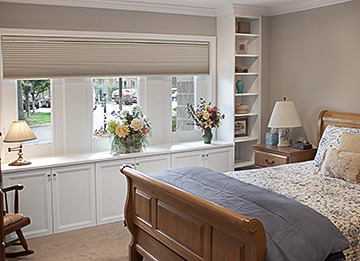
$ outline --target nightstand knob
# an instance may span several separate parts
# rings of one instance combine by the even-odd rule
[[[268,159],[265,159],[265,162],[270,165],[274,164],[275,162],[273,159],[270,163]]]

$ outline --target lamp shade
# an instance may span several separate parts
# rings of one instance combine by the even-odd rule
[[[32,140],[36,139],[36,137],[30,128],[25,121],[13,121],[13,122],[4,140],[4,142],[20,142]]]
[[[302,125],[294,104],[292,101],[288,101],[284,100],[286,101],[277,101],[275,105],[270,119],[268,125],[269,128],[290,128],[301,127]]]

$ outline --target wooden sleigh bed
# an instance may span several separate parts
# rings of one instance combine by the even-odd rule
[[[125,209],[125,221],[132,236],[132,240],[129,246],[129,260],[141,260],[145,258],[149,260],[266,260],[266,239],[264,227],[259,220],[234,212],[157,180],[124,165],[120,170],[126,176],[128,184],[128,194]],[[323,111],[319,114],[318,131],[318,143],[326,126],[330,123],[338,127],[360,128],[360,114]]]

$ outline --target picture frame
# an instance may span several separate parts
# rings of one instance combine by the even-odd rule
[[[236,117],[235,120],[235,128],[234,130],[235,138],[238,137],[242,137],[247,136],[249,135],[248,126],[248,118],[246,117]]]

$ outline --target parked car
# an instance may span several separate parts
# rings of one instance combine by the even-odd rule
[[[133,103],[137,103],[137,91],[134,89],[123,89],[122,92],[122,100],[123,104],[128,105],[132,105]],[[118,89],[112,92],[112,99],[115,100],[115,101],[118,105],[120,101],[119,96],[119,91]]]
[[[115,100],[115,102],[117,98],[118,100],[119,96],[119,90],[117,89],[113,91],[112,94],[112,100]]]
[[[45,95],[41,100],[41,107],[50,108],[51,106],[51,95],[49,94]]]
[[[23,104],[23,110],[26,111],[27,111],[27,104],[25,96],[23,94],[22,98]],[[31,111],[33,108],[32,96],[30,94],[29,97],[29,105]],[[35,108],[38,109],[39,109],[40,106],[39,99],[36,99],[35,102]]]

